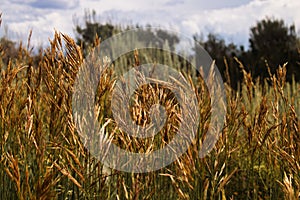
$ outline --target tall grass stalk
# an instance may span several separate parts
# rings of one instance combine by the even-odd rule
[[[5,62],[6,51],[1,48],[0,57],[1,72],[0,79],[0,199],[283,199],[299,199],[300,195],[300,122],[298,118],[300,110],[299,93],[300,87],[299,83],[286,83],[285,78],[286,70],[285,66],[280,67],[275,74],[270,74],[268,83],[263,86],[256,83],[238,60],[241,69],[244,73],[244,79],[240,86],[241,90],[235,91],[226,86],[227,104],[227,111],[225,123],[220,138],[211,153],[204,158],[199,158],[198,153],[201,143],[201,138],[207,131],[210,120],[210,100],[202,78],[190,82],[198,99],[201,117],[197,136],[187,151],[171,165],[157,171],[143,174],[126,173],[104,167],[85,147],[75,124],[72,109],[73,88],[76,75],[83,62],[82,51],[71,38],[66,35],[56,33],[48,48],[43,51],[37,56],[33,56],[28,41],[28,47],[20,44],[18,56]],[[111,92],[119,73],[117,66],[126,66],[131,67],[146,63],[164,61],[178,69],[189,68],[188,63],[184,67],[178,59],[173,59],[168,52],[152,52],[142,50],[131,52],[115,61],[114,67],[105,69],[97,90],[95,115],[101,125],[100,129],[106,133],[113,143],[130,152],[151,152],[166,145],[176,133],[180,119],[178,103],[168,88],[151,84],[141,87],[132,97],[131,117],[139,124],[147,123],[149,105],[159,102],[164,105],[168,114],[167,124],[154,138],[138,139],[130,137],[117,127],[111,112],[110,104]],[[190,81],[194,75],[183,70],[183,75]]]

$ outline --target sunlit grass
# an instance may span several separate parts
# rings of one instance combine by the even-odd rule
[[[142,174],[134,174],[103,168],[102,164],[90,154],[84,146],[74,120],[72,110],[72,99],[75,77],[83,61],[82,52],[72,39],[65,35],[55,34],[49,48],[35,59],[27,49],[21,46],[17,58],[13,58],[6,62],[0,58],[1,71],[0,86],[0,134],[1,138],[0,181],[0,199],[174,199],[299,199],[300,191],[300,122],[298,118],[300,110],[300,84],[284,82],[286,70],[284,66],[278,69],[277,74],[270,75],[269,84],[261,85],[255,84],[249,73],[245,71],[241,62],[241,69],[244,73],[244,78],[240,86],[243,90],[235,91],[226,86],[227,102],[227,112],[224,127],[218,142],[212,152],[204,158],[199,158],[198,153],[203,135],[208,129],[210,117],[210,101],[202,79],[191,82],[198,99],[201,117],[197,136],[186,153],[169,166],[154,172]],[[150,103],[160,102],[164,104],[168,114],[167,124],[155,137],[142,140],[130,137],[116,126],[110,108],[111,91],[115,83],[118,72],[113,68],[105,71],[98,87],[95,113],[102,128],[112,138],[112,142],[126,150],[134,152],[150,152],[162,147],[169,142],[176,131],[180,120],[180,106],[169,89],[155,85],[144,85],[132,97],[131,117],[139,124],[147,123],[147,110]],[[152,61],[146,52],[133,53],[117,60],[114,65],[134,66]],[[179,60],[169,61],[174,66],[182,66]],[[162,51],[157,60],[170,56]],[[1,58],[5,57],[6,51],[0,51]],[[188,73],[183,70],[184,76],[189,77]]]

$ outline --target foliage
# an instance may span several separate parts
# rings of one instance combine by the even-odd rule
[[[241,81],[242,77],[242,73],[237,62],[235,62],[234,58],[236,57],[240,57],[242,56],[244,52],[242,49],[238,49],[236,45],[232,43],[231,43],[227,45],[224,40],[219,37],[218,36],[213,34],[209,34],[207,40],[202,42],[198,35],[194,36],[195,41],[200,43],[203,47],[215,61],[215,63],[219,70],[223,78],[223,80],[227,82],[233,89],[237,90],[238,87],[238,83]],[[197,44],[194,50],[196,54],[200,54],[201,50]]]
[[[297,50],[297,37],[294,25],[289,26],[285,25],[283,20],[279,20],[271,19],[267,18],[257,23],[257,25],[251,28],[250,43],[251,63],[248,63],[253,65],[252,72],[254,77],[261,76],[263,79],[269,75],[267,67],[269,67],[272,73],[274,73],[280,64],[281,66],[287,62],[289,62],[287,66],[288,70],[287,78],[290,82],[292,79],[292,75],[296,75],[295,76],[298,81],[300,76],[298,69],[300,65],[296,62],[299,61],[299,56]]]
[[[75,28],[77,36],[77,44],[81,46],[84,50],[85,49],[91,46],[94,46],[94,43],[95,39],[99,37],[102,41],[112,36],[113,34],[118,32],[118,28],[113,26],[113,25],[107,23],[105,24],[100,24],[100,23],[96,21],[96,13],[94,12],[93,11],[91,15],[88,11],[85,14],[85,25],[86,26],[82,27],[78,24],[74,25],[76,26]]]
[[[265,79],[269,77],[269,70],[273,75],[280,65],[281,66],[287,62],[287,81],[291,82],[294,77],[296,81],[300,81],[300,74],[299,65],[300,61],[299,50],[299,39],[297,37],[294,25],[289,26],[285,25],[283,20],[279,20],[267,18],[258,22],[251,28],[249,42],[250,43],[249,50],[245,51],[244,46],[238,47],[233,43],[226,44],[225,40],[214,34],[210,33],[204,42],[197,34],[193,37],[196,41],[201,43],[204,48],[211,56],[215,61],[218,68],[221,73],[223,78],[233,89],[237,90],[243,77],[239,64],[234,60],[237,58],[244,63],[246,71],[249,72],[255,81],[258,77],[263,84]],[[83,28],[76,24],[77,44],[82,44],[83,50],[90,46],[94,46],[93,42],[98,35],[103,40],[122,30],[122,28],[111,24],[101,24],[96,21],[96,14],[94,11],[92,14],[86,13],[85,22],[85,27]],[[139,36],[138,40],[145,41],[145,39],[153,44],[161,44],[161,40],[166,41],[172,51],[180,41],[178,37],[169,33],[164,30],[158,29],[155,33],[151,31],[152,29],[146,27],[144,28],[139,27]],[[196,46],[195,53],[200,53]],[[131,29],[135,27],[129,26],[125,29]]]
[[[95,46],[94,42],[97,37],[102,41],[121,31],[122,28],[108,23],[104,24],[97,22],[96,17],[96,13],[94,10],[92,13],[86,12],[85,17],[85,24],[83,28],[78,24],[76,24],[77,44],[82,46],[83,50],[91,46]],[[176,44],[179,43],[179,38],[175,35],[168,32],[162,29],[158,29],[155,33],[148,27],[144,28],[137,25],[138,31],[139,31],[137,40],[142,41],[148,41],[147,46],[149,43],[156,44],[161,44],[161,41],[167,41],[170,49],[174,49]],[[127,26],[125,30],[133,29],[136,27],[131,26]]]
[[[11,58],[17,58],[18,50],[16,46],[15,42],[11,41],[8,39],[4,37],[0,39],[0,41],[1,49],[0,49],[3,53],[4,52],[6,53],[2,55],[3,62],[8,63],[10,57]]]
[[[279,66],[283,66],[287,62],[287,81],[292,83],[293,77],[297,82],[300,80],[299,61],[300,57],[299,52],[299,39],[296,34],[294,25],[288,27],[284,24],[283,20],[279,20],[266,18],[261,21],[257,22],[257,24],[250,29],[250,40],[249,38],[250,45],[249,50],[245,51],[243,45],[239,48],[233,43],[226,44],[224,40],[216,35],[212,34],[209,34],[206,41],[201,41],[197,35],[193,37],[202,44],[204,48],[215,60],[218,67],[225,81],[234,89],[238,89],[239,85],[242,81],[243,75],[238,63],[234,61],[237,57],[244,65],[245,70],[250,73],[254,81],[255,82],[258,77],[263,85],[266,79],[268,79],[270,75],[275,73]],[[270,80],[268,82],[270,85]]]

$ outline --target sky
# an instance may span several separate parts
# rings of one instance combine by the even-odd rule
[[[5,36],[13,40],[22,40],[26,42],[31,29],[32,32],[31,44],[35,46],[47,45],[49,40],[53,37],[55,30],[71,36],[75,37],[74,28],[76,24],[83,25],[85,11],[90,11],[95,10],[97,15],[97,21],[101,23],[110,22],[114,24],[128,25],[144,25],[149,24],[178,31],[192,38],[194,34],[202,35],[205,39],[208,33],[213,33],[224,39],[227,43],[232,42],[239,45],[244,45],[247,49],[250,30],[258,21],[267,18],[283,19],[288,26],[294,24],[299,35],[300,35],[300,0],[190,0],[95,0],[1,0],[0,7],[0,11],[2,14],[2,24],[0,28],[0,37]]]

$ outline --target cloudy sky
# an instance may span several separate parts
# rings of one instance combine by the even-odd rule
[[[7,36],[14,40],[26,40],[30,30],[33,30],[32,41],[35,45],[43,45],[48,44],[48,39],[52,37],[55,30],[68,34],[74,37],[74,22],[79,23],[83,23],[83,17],[86,10],[96,10],[98,21],[103,23],[107,21],[118,24],[138,24],[142,25],[149,24],[174,29],[192,37],[196,33],[206,35],[210,32],[219,35],[227,41],[248,46],[249,28],[255,25],[257,21],[267,17],[273,17],[277,19],[284,19],[288,25],[295,24],[299,35],[300,35],[300,0],[192,0],[151,0],[146,1],[138,0],[1,0],[0,7],[0,12],[2,12],[2,26],[0,29],[0,37]]]

